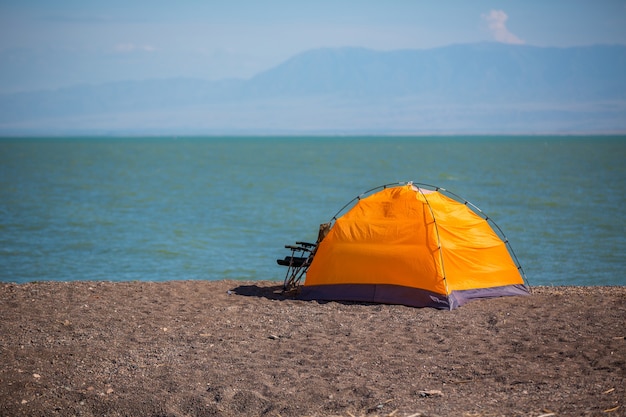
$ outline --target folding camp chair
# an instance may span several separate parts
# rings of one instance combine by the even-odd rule
[[[299,285],[300,282],[312,262],[318,245],[328,233],[330,229],[330,223],[320,224],[317,242],[313,243],[299,241],[294,245],[285,245],[286,248],[291,250],[291,255],[287,256],[283,259],[278,259],[277,264],[288,267],[283,284],[283,291],[288,291]]]
[[[287,291],[298,285],[312,261],[313,259],[316,244],[301,241],[296,243],[296,245],[285,245],[286,248],[291,250],[291,256],[287,256],[283,259],[278,259],[277,264],[288,267],[283,285],[283,290]]]

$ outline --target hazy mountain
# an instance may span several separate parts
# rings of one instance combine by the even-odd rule
[[[329,94],[367,98],[415,96],[436,98],[442,100],[489,100],[526,99],[541,100],[564,99],[617,99],[626,97],[626,46],[602,46],[561,49],[497,44],[473,44],[452,46],[427,50],[407,50],[382,52],[353,48],[312,50],[301,54],[275,68],[258,75],[247,83],[246,90],[261,96],[294,96]]]
[[[605,132],[626,131],[626,46],[596,46],[565,48],[552,48],[487,43],[452,46],[426,50],[403,50],[383,52],[359,48],[320,49],[304,52],[271,69],[246,80],[207,81],[196,79],[173,79],[117,82],[98,85],[78,85],[57,90],[28,92],[0,95],[0,133],[102,132],[191,133],[243,133],[289,132],[300,133],[348,132],[418,133],[423,132],[509,132],[514,133],[600,131]]]

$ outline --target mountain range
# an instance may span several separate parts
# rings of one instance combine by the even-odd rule
[[[96,85],[80,84],[54,90],[30,91],[0,95],[0,135],[57,134],[318,134],[523,133],[621,133],[626,131],[626,45],[602,45],[561,48],[483,43],[457,45],[425,50],[376,51],[362,48],[327,48],[307,51],[251,78],[214,81],[199,79],[164,79],[114,82]]]

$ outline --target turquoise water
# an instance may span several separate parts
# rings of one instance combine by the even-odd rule
[[[552,137],[282,138],[260,137],[256,138],[92,138],[0,139],[0,281],[9,282],[60,280],[159,281],[189,279],[283,280],[285,271],[274,260],[287,254],[284,245],[299,240],[315,240],[319,223],[326,222],[350,199],[376,186],[397,181],[413,181],[441,186],[471,201],[497,222],[506,234],[532,285],[626,285],[626,196],[626,137]]]

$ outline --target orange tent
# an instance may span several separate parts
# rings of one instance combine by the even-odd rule
[[[301,299],[338,300],[400,304],[419,307],[429,306],[446,309],[453,309],[473,299],[480,298],[529,294],[529,288],[525,283],[522,271],[505,238],[501,238],[490,225],[490,220],[468,201],[460,202],[450,196],[457,196],[440,188],[406,183],[384,189],[359,200],[349,211],[335,221],[327,236],[319,243],[302,287]]]

